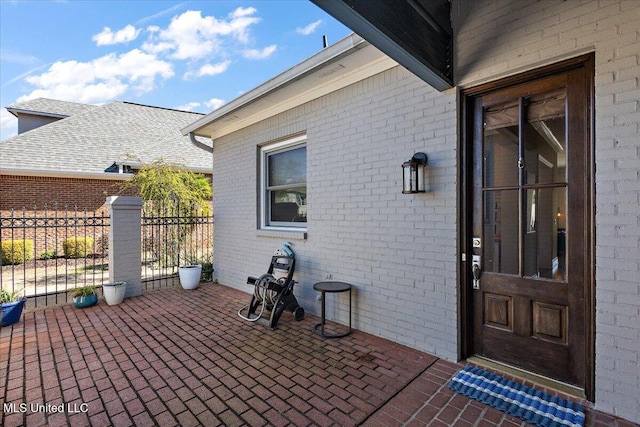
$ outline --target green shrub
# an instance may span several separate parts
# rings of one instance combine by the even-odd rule
[[[45,251],[40,254],[39,259],[42,260],[46,260],[53,259],[57,257],[56,251],[55,250],[51,250],[49,251]]]
[[[32,258],[33,250],[33,240],[27,239],[21,239],[17,240],[7,240],[0,242],[0,248],[2,264],[20,264]]]
[[[0,288],[0,304],[4,304],[13,302],[18,301],[22,298],[21,297],[20,295],[22,291],[20,290],[12,291],[8,291],[10,290],[4,288]]]
[[[93,238],[89,237],[71,237],[63,240],[63,250],[65,258],[80,258],[87,257],[92,251],[94,242]]]
[[[91,295],[95,293],[95,286],[89,285],[85,286],[76,288],[72,291],[72,296],[75,297],[86,297]]]
[[[212,281],[213,279],[213,274],[214,270],[213,265],[211,262],[203,262],[202,264],[201,277],[201,281],[206,281],[204,282]]]

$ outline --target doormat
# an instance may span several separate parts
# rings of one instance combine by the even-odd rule
[[[580,405],[526,386],[500,376],[469,365],[457,372],[448,385],[453,391],[482,402],[508,414],[519,418],[526,422],[542,427],[562,427],[566,426],[579,427],[584,426],[585,417],[584,408]]]

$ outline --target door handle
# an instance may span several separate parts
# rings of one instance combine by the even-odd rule
[[[473,255],[472,260],[472,265],[473,285],[473,289],[475,290],[479,290],[480,288],[480,279],[482,271],[481,268],[481,256],[479,255]]]

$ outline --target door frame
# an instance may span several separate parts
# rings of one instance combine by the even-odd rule
[[[585,240],[584,254],[585,272],[584,288],[585,338],[585,397],[593,402],[595,398],[595,223],[595,164],[594,151],[595,137],[594,128],[595,106],[594,87],[595,65],[594,54],[591,53],[473,87],[460,90],[459,129],[458,151],[460,155],[459,170],[458,206],[459,232],[458,238],[461,254],[459,266],[458,319],[459,336],[458,341],[458,359],[463,360],[474,355],[473,344],[473,315],[471,269],[472,244],[471,239],[473,208],[472,200],[473,190],[473,124],[474,98],[488,93],[524,83],[581,68],[585,69],[587,102],[587,111],[585,119],[587,126],[585,137],[589,139],[585,145],[589,147],[588,164],[585,164],[586,196],[585,204],[589,207],[585,213],[586,225],[583,231]]]

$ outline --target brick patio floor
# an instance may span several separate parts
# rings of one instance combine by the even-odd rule
[[[187,291],[177,288],[147,292],[143,296],[129,299],[117,306],[108,306],[102,301],[96,306],[82,310],[67,306],[26,312],[18,324],[0,329],[0,404],[15,404],[15,412],[1,413],[0,425],[101,426],[194,425],[263,426],[354,425],[377,426],[458,426],[527,425],[494,409],[451,392],[447,386],[449,379],[463,366],[357,331],[344,338],[328,340],[310,332],[319,319],[308,314],[302,322],[295,322],[290,313],[284,313],[276,331],[240,319],[235,313],[250,300],[248,294],[220,285],[202,285],[198,289]],[[635,425],[588,409],[587,426]],[[51,405],[44,408],[32,405]]]

